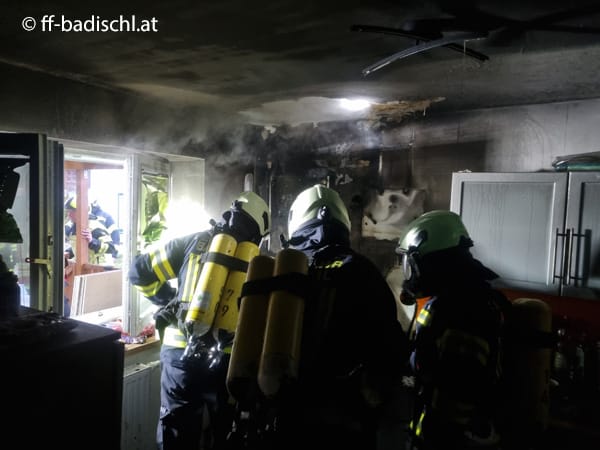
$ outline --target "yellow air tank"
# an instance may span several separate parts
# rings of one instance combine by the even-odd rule
[[[227,388],[231,396],[238,402],[243,402],[250,399],[252,395],[256,392],[258,368],[263,344],[269,297],[269,293],[249,295],[242,297],[232,351],[230,359],[226,381]],[[274,258],[266,255],[257,255],[250,262],[246,280],[251,281],[267,279],[272,277],[275,262]]]
[[[517,342],[506,349],[504,365],[504,377],[507,390],[504,395],[506,428],[508,431],[506,439],[526,446],[535,442],[547,428],[549,420],[549,381],[552,347],[535,337],[551,335],[551,326],[552,316],[550,306],[542,300],[529,298],[519,298],[514,300],[510,320],[511,329],[515,330]]]
[[[219,330],[224,330],[229,333],[234,333],[237,325],[238,317],[238,302],[243,284],[246,279],[246,271],[230,269],[219,303],[218,310],[215,318],[214,331],[216,338]],[[235,253],[235,258],[247,263],[259,253],[259,249],[257,245],[252,242],[245,241],[238,244]]]
[[[186,315],[185,324],[189,337],[198,337],[207,333],[210,329],[213,323],[218,305],[229,271],[228,267],[213,261],[206,261],[203,265],[199,279],[189,308]],[[209,248],[209,255],[212,253],[218,253],[232,257],[234,256],[238,242],[231,236],[224,233],[214,235]]]
[[[266,397],[271,398],[277,395],[288,382],[292,382],[298,378],[304,308],[304,298],[283,290],[277,290],[270,294],[263,348],[260,361],[258,375],[258,383],[261,390]],[[285,249],[276,254],[274,272],[275,276],[292,273],[308,274],[308,259],[302,252],[292,249]]]

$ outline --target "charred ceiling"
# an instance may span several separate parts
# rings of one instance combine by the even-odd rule
[[[402,121],[407,111],[427,109],[436,112],[600,97],[600,5],[592,0],[555,1],[474,0],[466,2],[443,0],[394,2],[387,0],[372,1],[254,1],[251,7],[243,0],[154,2],[137,0],[125,2],[108,1],[92,3],[53,0],[24,2],[8,1],[0,16],[0,65],[46,74],[116,92],[129,92],[204,111],[208,115],[218,112],[238,117],[244,122],[261,126],[361,119],[374,120],[374,126]],[[155,19],[155,28],[149,31],[85,31],[84,26],[94,27],[115,20],[125,23],[135,16],[138,24]],[[345,111],[339,108],[338,99],[359,97],[371,100],[376,106],[362,111]],[[389,58],[388,62],[365,75],[365,69]]]

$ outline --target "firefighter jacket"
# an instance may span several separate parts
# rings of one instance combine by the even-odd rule
[[[88,244],[89,251],[88,258],[90,263],[95,264],[99,264],[105,262],[105,255],[109,254],[115,259],[118,255],[118,246],[113,240],[110,233],[105,226],[91,214],[88,219],[88,227],[91,231],[92,239]],[[76,256],[73,252],[76,247],[77,232],[77,228],[75,223],[70,222],[65,225],[65,236],[70,245],[71,249],[67,249],[72,256]]]
[[[111,237],[114,244],[119,245],[120,243],[120,231],[111,214],[103,210],[96,204],[91,204],[91,212],[90,216],[92,216],[101,223],[102,223],[109,233]]]
[[[363,428],[376,421],[379,408],[388,397],[393,386],[399,379],[408,358],[408,340],[397,320],[396,304],[393,294],[379,270],[370,260],[344,245],[328,245],[314,253],[308,272],[311,288],[305,306],[298,397],[300,405],[299,411],[305,411],[310,417],[299,418],[302,424],[313,420],[335,424],[340,422],[352,427]]]
[[[129,271],[129,280],[139,291],[153,303],[164,308],[168,305],[176,305],[170,325],[165,330],[162,344],[184,349],[186,343],[185,337],[177,325],[177,319],[182,319],[179,305],[191,302],[195,287],[198,281],[202,266],[201,257],[208,247],[213,231],[203,231],[175,239],[147,253],[141,254],[136,257]],[[172,288],[168,282],[170,280],[177,280],[177,289]]]
[[[416,332],[410,361],[416,377],[417,395],[413,417],[410,426],[418,448],[432,449],[440,447],[447,448],[466,445],[463,439],[475,436],[492,439],[493,427],[498,401],[499,378],[501,374],[501,341],[504,318],[503,307],[507,300],[484,281],[432,297],[423,307],[417,318]]]

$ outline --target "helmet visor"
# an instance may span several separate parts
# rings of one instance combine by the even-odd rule
[[[401,259],[401,263],[404,277],[404,280],[410,281],[416,279],[420,276],[420,271],[417,262],[416,258],[417,254],[416,252],[405,252],[400,255]]]

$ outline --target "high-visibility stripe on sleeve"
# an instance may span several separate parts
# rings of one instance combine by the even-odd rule
[[[152,253],[150,257],[152,269],[161,282],[163,283],[171,279],[176,278],[176,275],[167,257],[166,250],[162,248]]]
[[[198,281],[201,269],[200,255],[195,254],[191,254],[189,260],[182,293],[181,298],[181,302],[191,302],[195,287]]]
[[[143,295],[147,297],[150,297],[155,295],[159,290],[162,285],[162,283],[158,281],[155,281],[150,284],[146,285],[134,285],[137,290]]]

